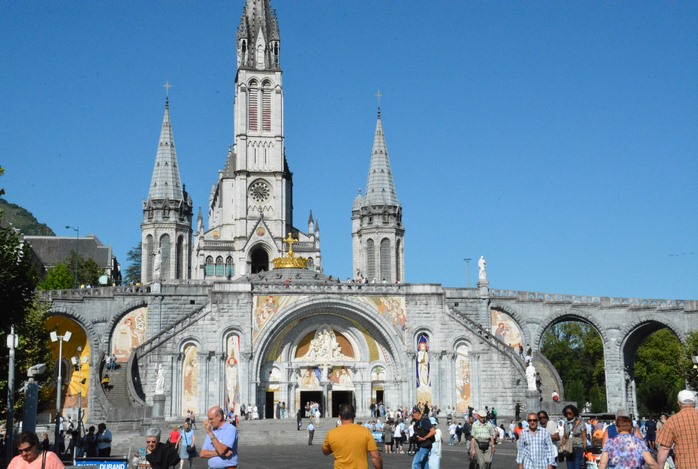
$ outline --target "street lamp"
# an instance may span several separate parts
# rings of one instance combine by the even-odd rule
[[[67,225],[65,227],[66,229],[70,229],[74,231],[76,231],[76,254],[74,262],[74,288],[78,288],[77,270],[77,266],[79,254],[79,227],[74,227]]]
[[[56,331],[52,331],[50,334],[50,338],[52,342],[59,342],[58,368],[57,387],[56,416],[54,448],[56,453],[60,454],[60,447],[59,443],[60,433],[61,404],[62,382],[62,346],[63,342],[68,342],[72,336],[72,331],[67,331],[62,335],[58,335]]]
[[[82,438],[82,417],[82,385],[86,383],[86,379],[79,375],[80,379],[77,386],[78,390],[78,433],[80,438]],[[87,363],[88,359],[87,357],[79,358],[79,356],[74,356],[71,358],[71,362],[74,367],[75,371],[80,372],[83,364]],[[79,345],[77,349],[78,353],[82,352],[82,347]]]
[[[470,288],[470,267],[469,269],[470,261],[473,259],[469,258],[465,258],[467,273],[467,280],[468,278],[467,288]]]

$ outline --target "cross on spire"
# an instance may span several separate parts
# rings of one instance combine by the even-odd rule
[[[166,90],[166,98],[168,98],[169,90],[172,86],[167,80],[166,82],[163,86]]]

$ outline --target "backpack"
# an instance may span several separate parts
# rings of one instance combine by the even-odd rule
[[[456,435],[458,436],[462,435],[462,428],[460,424],[458,424],[456,428]]]

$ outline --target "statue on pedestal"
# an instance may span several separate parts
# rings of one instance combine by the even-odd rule
[[[487,279],[486,272],[486,261],[484,257],[482,255],[478,261],[479,273],[479,280],[485,280]]]
[[[532,391],[536,391],[537,390],[536,381],[536,371],[532,363],[533,362],[529,362],[528,366],[526,369],[526,375],[528,387],[528,390]]]
[[[155,394],[160,395],[164,394],[165,379],[164,370],[162,364],[158,364],[156,373],[156,377]]]

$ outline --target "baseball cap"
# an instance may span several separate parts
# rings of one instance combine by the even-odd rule
[[[617,418],[615,419],[622,418],[630,418],[630,416],[627,411],[623,408],[619,408],[616,413],[615,417]]]
[[[682,404],[688,404],[695,403],[696,401],[695,393],[693,391],[687,390],[683,390],[678,393],[678,401]]]
[[[487,417],[487,414],[488,412],[484,410],[480,410],[476,412],[476,414],[482,417]]]
[[[422,411],[418,408],[420,407],[415,407],[412,409],[412,413],[420,413],[421,415]]]

